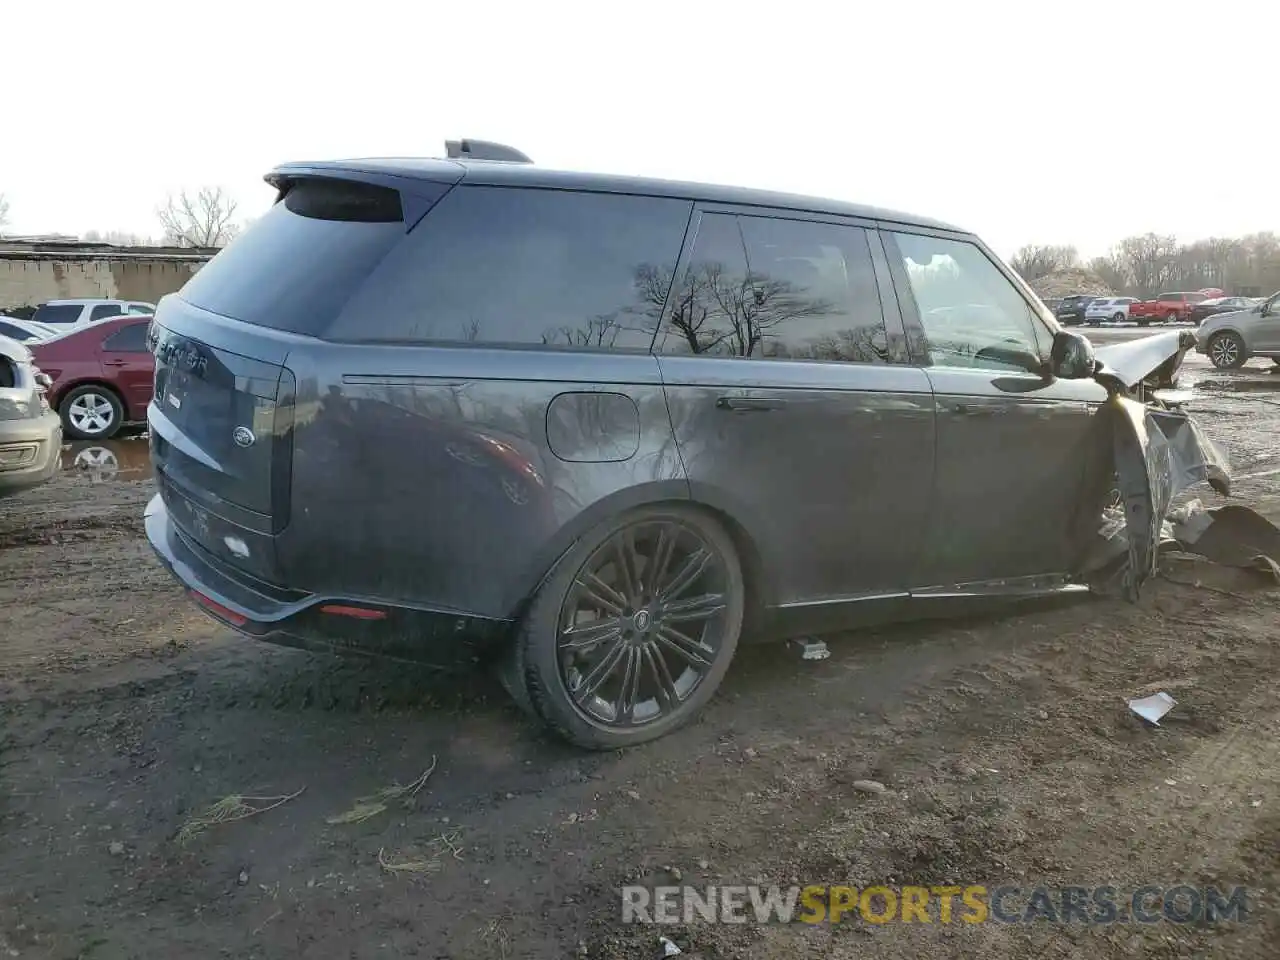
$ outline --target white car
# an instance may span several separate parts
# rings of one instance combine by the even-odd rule
[[[0,314],[0,336],[5,336],[22,343],[29,343],[48,339],[58,335],[60,331],[52,327],[26,320]]]
[[[150,303],[112,299],[74,299],[52,300],[40,305],[32,318],[34,322],[48,326],[53,326],[64,332],[74,327],[79,327],[112,317],[129,314],[154,314],[155,305]]]
[[[1129,306],[1133,303],[1137,302],[1137,298],[1129,297],[1117,297],[1113,298],[1096,298],[1085,308],[1085,322],[1096,325],[1104,321],[1122,322],[1129,320]]]

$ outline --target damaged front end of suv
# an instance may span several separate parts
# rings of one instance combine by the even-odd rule
[[[1077,576],[1099,594],[1120,594],[1136,602],[1143,584],[1157,573],[1160,547],[1166,546],[1240,566],[1253,566],[1280,576],[1280,569],[1270,557],[1280,551],[1280,529],[1247,507],[1233,506],[1204,512],[1197,502],[1174,511],[1174,498],[1197,483],[1207,483],[1222,496],[1230,495],[1229,460],[1182,406],[1190,394],[1176,390],[1176,378],[1186,354],[1196,346],[1193,331],[1173,331],[1096,349],[1094,379],[1107,389],[1108,397],[1095,418],[1097,443],[1089,467],[1079,522],[1093,533],[1086,537]],[[1203,536],[1216,523],[1218,536]]]

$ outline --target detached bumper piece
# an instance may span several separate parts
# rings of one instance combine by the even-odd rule
[[[1192,340],[1184,334],[1162,335],[1127,344],[1115,369],[1099,371],[1097,379],[1109,388],[1110,397],[1095,419],[1103,447],[1110,451],[1091,478],[1088,503],[1113,501],[1102,512],[1102,523],[1078,573],[1094,591],[1138,600],[1142,585],[1157,573],[1160,547],[1196,554],[1218,562],[1258,569],[1280,581],[1280,527],[1248,507],[1236,504],[1205,512],[1197,501],[1173,511],[1174,498],[1197,483],[1207,483],[1222,496],[1230,495],[1230,468],[1227,456],[1186,412],[1141,402],[1126,393],[1169,385]]]
[[[511,621],[479,617],[457,612],[405,607],[367,599],[324,596],[283,590],[245,577],[185,538],[172,521],[159,494],[148,505],[144,517],[147,538],[160,561],[185,588],[190,598],[212,618],[244,635],[280,645],[322,652],[367,655],[415,662],[447,669],[468,666],[488,655],[510,635]]]

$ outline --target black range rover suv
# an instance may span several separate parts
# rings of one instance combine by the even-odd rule
[[[623,746],[661,735],[688,719],[714,694],[741,636],[777,638],[899,618],[946,598],[1064,590],[1078,548],[1064,521],[1080,493],[1090,412],[1106,394],[1083,370],[1052,369],[1057,324],[1025,286],[972,234],[929,220],[838,202],[741,189],[542,170],[507,148],[467,141],[450,145],[450,158],[286,164],[267,176],[280,195],[270,212],[158,307],[151,335],[157,373],[149,420],[159,494],[146,509],[146,532],[159,557],[206,612],[246,634],[272,642],[444,663],[494,656],[514,697],[570,740],[595,749]]]

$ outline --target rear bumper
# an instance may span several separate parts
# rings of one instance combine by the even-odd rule
[[[38,418],[15,420],[0,420],[0,495],[12,494],[41,484],[51,479],[57,471],[60,460],[62,433],[61,420],[56,413],[48,412]]]
[[[276,644],[321,652],[355,654],[397,659],[446,668],[463,667],[486,657],[509,638],[514,623],[455,611],[415,608],[369,599],[299,593],[253,582],[231,570],[200,547],[186,539],[172,521],[161,496],[157,495],[149,502],[144,515],[146,537],[161,563],[182,585],[192,600],[213,619],[247,636]]]

